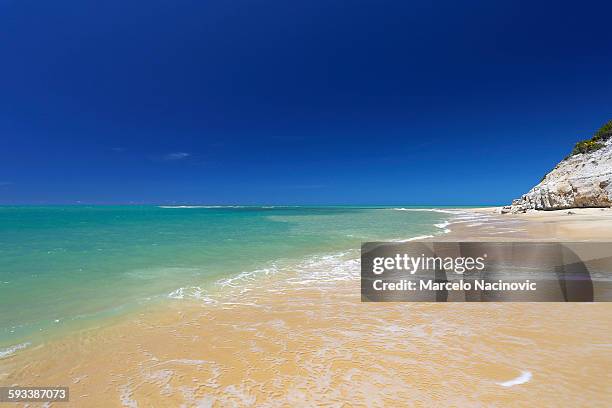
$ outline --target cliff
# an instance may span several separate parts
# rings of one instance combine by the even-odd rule
[[[504,207],[501,213],[517,213],[529,210],[548,210],[565,209],[581,207],[612,207],[612,121],[610,121],[596,132],[594,137],[589,140],[578,142],[570,156],[564,159],[535,186],[520,198],[513,201],[511,206]]]

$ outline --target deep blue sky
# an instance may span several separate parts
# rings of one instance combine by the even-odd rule
[[[491,204],[508,202],[527,190],[568,153],[579,138],[586,138],[612,115],[612,2],[456,1],[315,1],[198,0],[194,1],[53,1],[0,0],[0,203],[82,203],[337,204]]]

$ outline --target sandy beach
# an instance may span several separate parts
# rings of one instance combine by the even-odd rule
[[[481,224],[479,230],[464,230],[462,224],[455,224],[454,233],[448,237],[473,237],[483,232],[488,232],[488,235],[497,235],[505,239],[525,238],[539,240],[590,241],[612,241],[612,208],[579,208],[549,211],[533,211],[521,214],[509,214],[499,215],[500,207],[470,209],[466,211],[493,217],[490,220],[492,225]],[[515,235],[510,225],[520,226],[516,229],[522,229],[525,234]],[[495,227],[501,224],[505,224],[500,229]]]
[[[243,281],[204,301],[178,301],[63,338],[21,352],[0,361],[0,383],[4,385],[69,385],[70,403],[56,406],[126,407],[163,406],[212,407],[245,406],[424,406],[575,406],[605,407],[612,400],[611,349],[612,306],[608,304],[510,303],[504,304],[360,303],[358,251],[343,254],[342,273],[315,275],[309,280],[295,274],[271,275]],[[612,210],[591,209],[512,215],[498,215],[496,208],[462,210],[462,215],[449,224],[445,240],[612,240]]]

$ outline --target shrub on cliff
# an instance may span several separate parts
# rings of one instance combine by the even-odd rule
[[[604,142],[612,137],[612,120],[610,120],[595,132],[594,136],[590,139],[579,141],[575,146],[570,155],[571,156],[582,153],[586,153],[593,152],[605,146],[602,142]]]
[[[584,140],[577,143],[576,144],[571,154],[572,155],[578,154],[581,153],[587,153],[598,150],[604,146],[603,144],[592,139],[590,140]]]
[[[612,119],[605,124],[597,131],[592,139],[592,140],[597,141],[605,141],[612,137]]]

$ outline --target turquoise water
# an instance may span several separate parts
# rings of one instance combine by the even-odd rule
[[[69,325],[86,325],[91,319],[115,315],[160,299],[165,299],[178,288],[190,286],[206,287],[223,278],[266,267],[275,261],[298,262],[314,254],[329,254],[358,247],[362,241],[400,239],[442,233],[439,225],[449,218],[449,214],[430,211],[402,211],[390,208],[329,207],[208,207],[174,208],[150,206],[72,206],[68,207],[0,207],[0,353],[8,347],[36,340],[37,336],[54,332]]]

